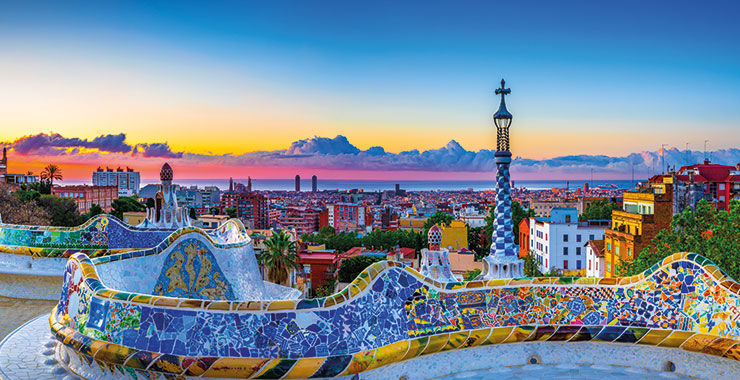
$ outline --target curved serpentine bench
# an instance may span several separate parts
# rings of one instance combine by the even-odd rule
[[[57,300],[67,258],[76,253],[83,253],[90,257],[100,257],[130,252],[137,255],[147,254],[154,250],[163,250],[179,236],[185,233],[199,231],[208,236],[214,244],[233,246],[243,246],[251,242],[242,223],[237,220],[229,220],[217,229],[206,232],[193,227],[182,228],[178,230],[130,227],[111,215],[98,215],[79,226],[73,227],[33,226],[5,224],[0,224],[0,295],[18,298]]]
[[[350,375],[424,355],[476,346],[536,341],[630,343],[680,349],[740,360],[739,286],[707,259],[692,253],[677,253],[639,275],[626,278],[527,278],[443,284],[424,278],[416,271],[394,262],[377,262],[365,270],[350,286],[329,298],[275,301],[179,298],[129,292],[108,288],[98,275],[99,264],[82,254],[75,254],[67,264],[62,295],[50,318],[51,329],[62,345],[70,368],[88,378],[101,378],[114,373],[173,379],[183,377],[284,379],[334,377]]]

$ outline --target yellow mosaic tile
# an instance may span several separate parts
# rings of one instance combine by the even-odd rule
[[[505,327],[497,327],[492,329],[492,331],[487,339],[482,345],[491,344],[497,344],[502,342],[511,335],[512,331],[515,328],[512,326]]]
[[[275,301],[271,301],[266,310],[269,311],[287,310],[291,310],[295,309],[296,303],[296,301],[290,300],[279,300]]]
[[[206,378],[250,378],[258,372],[262,368],[267,366],[271,362],[279,362],[279,359],[257,359],[224,357],[217,360],[202,376]]]
[[[728,350],[739,343],[737,340],[726,338],[718,338],[713,341],[701,349],[701,353],[719,356],[724,355]]]
[[[440,334],[438,335],[434,335],[429,337],[429,342],[422,354],[423,355],[439,352],[447,343],[450,334]]]
[[[521,342],[526,340],[533,334],[535,330],[535,326],[515,326],[510,335],[501,343],[510,343]]]
[[[409,341],[403,340],[398,342],[378,348],[371,363],[367,368],[368,371],[388,364],[400,361],[401,358],[404,357],[409,347]]]
[[[653,345],[657,345],[665,339],[671,332],[670,330],[659,330],[653,329],[646,333],[636,344]]]
[[[282,379],[303,379],[308,378],[315,373],[319,369],[326,359],[324,358],[300,358],[297,362],[293,367]]]
[[[342,372],[341,376],[344,376],[358,373],[366,370],[369,366],[373,360],[377,350],[366,350],[368,351],[363,351],[353,354],[353,357],[346,369]]]
[[[441,351],[445,351],[452,350],[456,349],[462,346],[466,341],[470,335],[470,331],[463,331],[459,332],[454,332],[449,334],[449,338],[447,344],[443,347]]]
[[[677,348],[679,347],[692,336],[696,334],[695,332],[673,331],[668,337],[661,342],[658,346],[662,347],[666,347]]]
[[[712,342],[718,338],[716,335],[702,334],[695,334],[685,341],[680,347],[681,349],[694,352],[701,352],[705,347],[709,346]]]
[[[488,328],[480,329],[470,331],[470,333],[468,337],[464,343],[462,347],[464,348],[473,347],[480,345],[486,340],[491,333],[492,329]]]

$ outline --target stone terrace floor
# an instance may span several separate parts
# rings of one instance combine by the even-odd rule
[[[0,296],[0,341],[17,328],[37,316],[50,313],[52,308],[56,305],[57,301],[18,299]]]

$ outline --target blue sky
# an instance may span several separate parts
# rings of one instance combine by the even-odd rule
[[[360,149],[383,145],[388,152],[435,149],[454,139],[471,151],[494,147],[490,116],[498,104],[492,93],[502,76],[513,89],[508,106],[514,115],[512,150],[523,157],[541,159],[572,154],[598,154],[621,155],[659,148],[663,144],[701,149],[706,138],[713,149],[739,147],[740,93],[740,28],[736,19],[740,6],[733,2],[645,1],[601,2],[288,2],[242,2],[121,2],[105,4],[78,2],[15,3],[0,5],[0,81],[7,84],[0,94],[0,141],[12,141],[24,135],[54,131],[71,138],[92,138],[106,134],[125,133],[130,144],[167,141],[176,151],[219,154],[284,149],[299,139],[345,135]],[[196,135],[207,127],[207,136]]]

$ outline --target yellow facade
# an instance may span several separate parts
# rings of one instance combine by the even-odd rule
[[[439,226],[442,232],[442,238],[440,247],[449,249],[451,251],[456,251],[462,249],[468,249],[468,229],[465,223],[459,220],[453,220],[449,226]]]
[[[143,222],[146,218],[146,213],[144,212],[124,212],[122,216],[123,220],[123,222],[129,225],[134,226],[138,225]]]
[[[417,232],[421,232],[423,230],[425,222],[426,222],[427,218],[400,218],[398,224],[398,228],[402,230],[409,230]]]
[[[660,183],[652,184],[648,191],[633,191],[625,192],[623,196],[623,210],[612,211],[612,227],[606,230],[604,238],[605,242],[605,277],[625,276],[620,270],[621,263],[626,260],[630,261],[635,259],[637,255],[652,239],[657,231],[670,223],[671,211],[670,185]]]

